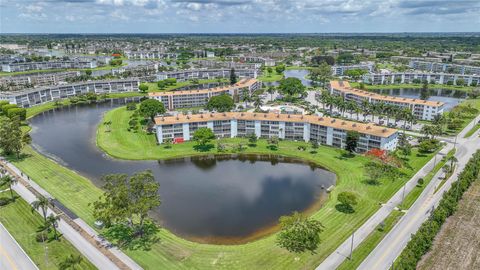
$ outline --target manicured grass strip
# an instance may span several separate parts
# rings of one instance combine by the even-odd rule
[[[339,270],[345,270],[356,269],[368,256],[383,239],[391,230],[404,214],[403,212],[393,210],[390,215],[386,217],[384,221],[384,225],[383,229],[377,228],[367,236],[363,242],[353,251],[352,258],[351,260],[347,259],[336,269]]]
[[[259,81],[266,82],[271,82],[278,81],[284,78],[284,76],[283,74],[279,74],[274,70],[270,73],[266,70],[265,70],[262,75],[257,78]]]
[[[468,138],[474,134],[479,128],[480,130],[480,124],[477,124],[469,130],[464,136],[464,138]]]
[[[70,243],[66,239],[62,238],[58,241],[53,240],[49,242],[40,243],[36,241],[36,234],[38,229],[43,223],[43,218],[36,212],[32,212],[29,204],[19,196],[15,201],[0,207],[0,221],[20,245],[36,265],[41,269],[58,269],[59,264],[64,261],[67,256],[72,255],[77,256],[82,254]],[[77,269],[96,269],[83,255],[83,259]],[[9,197],[9,192],[0,193],[0,197]],[[45,253],[45,246],[47,250],[47,259]]]
[[[457,150],[453,149],[448,152],[446,156],[441,159],[435,166],[433,170],[428,173],[424,178],[424,184],[420,186],[417,185],[405,198],[402,205],[399,206],[400,208],[405,209],[409,209],[417,199],[426,187],[430,182],[434,176],[447,162],[448,158],[454,155],[456,151]]]

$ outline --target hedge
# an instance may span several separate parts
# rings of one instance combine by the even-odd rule
[[[395,269],[416,269],[417,263],[421,260],[422,256],[429,251],[437,234],[440,230],[442,225],[448,217],[454,214],[457,209],[458,203],[462,197],[464,192],[468,189],[473,182],[478,179],[480,167],[480,151],[477,151],[468,162],[465,168],[459,176],[458,180],[452,186],[449,191],[445,192],[437,208],[433,211],[431,215],[421,226],[408,243],[406,247],[400,255],[394,268]]]
[[[26,118],[26,109],[22,108],[9,108],[7,112],[7,116],[10,118],[12,118],[16,116],[19,116],[20,120],[25,120]]]

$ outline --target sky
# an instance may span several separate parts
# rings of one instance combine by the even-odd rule
[[[480,32],[480,0],[471,1],[453,0],[428,1],[422,0],[250,0],[0,0],[0,33],[320,33],[343,32],[349,33],[364,32]]]

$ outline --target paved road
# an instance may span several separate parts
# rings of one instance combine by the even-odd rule
[[[24,251],[15,240],[8,232],[4,226],[0,222],[0,269],[5,270],[38,270],[38,268],[32,261]]]
[[[320,270],[327,270],[336,269],[343,261],[349,257],[352,246],[352,237],[353,239],[353,249],[355,249],[393,210],[398,205],[402,202],[404,197],[416,186],[418,179],[424,177],[433,169],[437,162],[441,160],[442,156],[446,155],[455,146],[451,139],[446,141],[447,145],[408,181],[405,186],[401,189],[372,216],[352,235],[346,240],[315,269]],[[465,147],[459,147],[456,155],[459,160],[459,164],[465,160],[458,157],[465,155],[464,150]],[[476,140],[473,144],[478,143],[469,149],[470,154],[480,145],[477,140],[478,136],[474,135],[471,140]],[[473,126],[470,123],[458,136],[458,138],[463,138],[463,135]],[[426,190],[431,189],[430,185],[438,184],[439,181],[432,180]],[[458,139],[457,145],[464,143],[465,139]],[[389,250],[391,246],[383,246],[383,250]],[[475,119],[472,123],[476,123],[479,119]],[[362,268],[365,269],[378,269],[376,268]],[[467,160],[471,156],[467,156]],[[439,170],[439,174],[443,173]],[[422,197],[417,200],[421,200]]]
[[[463,170],[466,164],[471,157],[480,147],[480,139],[478,135],[479,131],[467,139],[463,139],[463,135],[472,127],[471,123],[466,129],[459,134],[458,138],[457,151],[455,155],[458,160],[455,172],[439,190],[435,192],[440,183],[439,178],[442,173],[441,171],[437,174],[407,213],[361,264],[358,269],[366,270],[375,269],[389,269],[393,263],[405,247],[413,234],[418,230],[421,225],[429,216],[432,209],[437,206],[442,197],[443,193],[452,187],[455,188],[455,181],[457,181],[459,173]],[[475,123],[479,120],[477,116]]]

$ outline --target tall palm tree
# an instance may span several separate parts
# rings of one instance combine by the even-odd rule
[[[247,108],[248,101],[249,103],[252,100],[248,92],[249,91],[243,91],[242,97],[242,101],[245,102],[245,108]]]
[[[254,105],[256,110],[260,109],[260,108],[263,104],[262,100],[257,94],[256,97],[255,95],[253,99]]]
[[[6,175],[0,178],[0,186],[6,185],[9,187],[10,191],[11,199],[14,200],[15,200],[15,198],[13,192],[12,186],[18,182],[18,181],[16,178],[9,175]]]
[[[453,164],[459,161],[458,160],[455,156],[451,156],[447,159],[450,161],[450,166],[453,170]]]
[[[57,229],[58,225],[58,220],[59,222],[60,218],[61,217],[51,214],[47,217],[46,222],[46,227],[52,227],[54,231],[54,238],[57,239],[58,239]]]
[[[31,204],[32,208],[32,212],[36,210],[41,209],[42,210],[42,214],[45,222],[47,221],[47,212],[48,206],[52,205],[50,200],[44,196],[42,195],[40,195],[37,200],[32,202]]]
[[[336,106],[338,110],[340,110],[342,117],[344,116],[344,113],[346,109],[346,103],[343,97],[339,96],[337,97],[336,97],[334,101],[334,105]]]
[[[72,269],[76,269],[76,266],[80,265],[80,264],[83,260],[84,259],[80,256],[81,255],[75,256],[71,254],[65,260],[59,264],[59,269],[62,270]]]
[[[363,111],[364,112],[364,116],[369,114],[370,112],[370,103],[367,99],[363,99],[361,103],[360,107]]]
[[[271,101],[273,101],[273,95],[276,91],[274,87],[273,86],[269,86],[267,89],[267,91],[270,95],[271,97]]]
[[[321,93],[320,100],[322,104],[324,110],[325,110],[325,106],[328,105],[329,100],[331,100],[331,97],[329,92],[327,91],[322,91]]]

